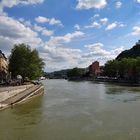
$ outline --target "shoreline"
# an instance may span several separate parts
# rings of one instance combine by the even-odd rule
[[[114,84],[122,86],[132,86],[132,87],[136,86],[140,86],[140,82],[136,82],[124,80],[112,79],[104,79],[90,78],[71,78],[66,80],[71,81],[72,81],[76,82],[85,81],[100,82]]]
[[[0,110],[6,109],[7,108],[12,107],[19,104],[24,103],[31,99],[37,97],[35,96],[39,96],[43,94],[44,92],[44,88],[41,84],[39,85],[33,85],[30,87],[22,91],[21,91],[18,93],[8,98],[8,95],[6,99],[0,102]]]

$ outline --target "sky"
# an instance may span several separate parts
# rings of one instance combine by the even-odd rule
[[[41,58],[45,61],[45,71],[48,72],[64,69],[76,67],[87,67],[93,62],[98,60],[102,66],[107,60],[115,59],[118,54],[124,50],[131,48],[140,38],[140,0],[0,0],[0,49],[5,53],[7,57],[10,55],[11,50],[15,44],[25,43],[29,45],[33,49],[37,49]]]

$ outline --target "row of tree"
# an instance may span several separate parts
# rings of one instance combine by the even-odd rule
[[[14,78],[18,75],[21,75],[23,78],[28,77],[30,79],[35,79],[39,78],[42,74],[44,66],[44,62],[43,61],[39,56],[38,51],[35,49],[32,50],[30,47],[30,46],[23,44],[17,44],[19,45],[15,45],[11,52],[11,54],[9,58],[9,72],[11,72],[13,78]]]
[[[83,72],[84,73],[82,69],[75,67],[77,68],[70,69],[67,74],[68,78],[74,78],[72,77],[76,78],[74,77],[79,77],[79,78],[83,76]]]
[[[111,60],[106,63],[104,67],[104,75],[111,77],[115,77],[128,80],[138,80],[140,76],[140,57],[136,57],[138,58],[123,58],[120,60]]]

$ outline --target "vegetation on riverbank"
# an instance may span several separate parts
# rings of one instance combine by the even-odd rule
[[[115,60],[111,60],[106,63],[104,67],[104,75],[105,75],[109,77],[116,77],[120,79],[129,80],[129,81],[138,82],[140,79],[140,44],[136,44],[136,45],[131,48],[132,49],[126,50],[124,51],[119,54]]]
[[[11,54],[9,58],[9,72],[11,72],[13,78],[14,78],[18,75],[21,75],[23,78],[27,77],[32,80],[40,77],[42,74],[44,66],[44,62],[43,61],[39,56],[38,51],[35,49],[32,50],[30,47],[30,46],[23,44],[17,44],[19,45],[15,45],[11,52]]]
[[[136,57],[138,58],[124,58],[120,60],[111,60],[106,63],[104,69],[104,74],[109,77],[116,77],[124,79],[133,80],[138,80],[140,73],[140,57]]]
[[[119,60],[120,60],[124,58],[135,58],[140,57],[140,44],[138,43],[139,44],[135,43],[137,44],[135,45],[131,48],[128,50],[126,50],[122,52],[118,55],[116,59]]]

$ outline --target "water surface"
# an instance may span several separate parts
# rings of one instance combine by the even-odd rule
[[[30,101],[25,104],[19,105],[11,109],[7,109],[0,112],[0,140],[140,140],[140,87],[128,87],[106,84],[102,83],[86,82],[69,82],[65,80],[47,80],[43,82],[45,89],[45,94]]]

